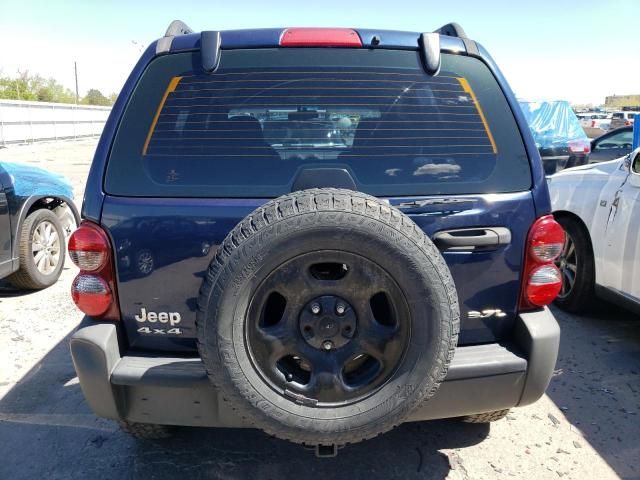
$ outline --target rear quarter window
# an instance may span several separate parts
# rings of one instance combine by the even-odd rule
[[[531,182],[529,163],[519,130],[503,94],[488,68],[477,58],[443,54],[441,74],[434,77],[425,74],[416,51],[348,49],[289,49],[223,50],[219,69],[210,75],[199,69],[200,59],[198,51],[157,57],[147,68],[134,91],[122,119],[113,144],[105,180],[106,193],[128,196],[274,197],[289,192],[302,169],[331,167],[347,169],[359,190],[378,196],[508,192],[529,189]]]

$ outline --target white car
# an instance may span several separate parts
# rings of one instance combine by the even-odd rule
[[[594,295],[614,301],[640,313],[640,149],[636,149],[631,154],[615,160],[563,170],[549,178],[549,186],[554,214],[557,220],[564,228],[567,234],[563,251],[557,262],[563,277],[563,287],[556,301],[559,306],[569,311],[577,312],[586,309]]]
[[[588,112],[576,114],[580,121],[581,125],[588,137],[593,138],[598,136],[609,130],[612,117],[612,115],[610,114],[598,112]]]
[[[609,128],[612,129],[619,128],[623,126],[629,126],[634,124],[634,120],[636,115],[640,114],[640,111],[621,111],[617,112],[613,112]]]

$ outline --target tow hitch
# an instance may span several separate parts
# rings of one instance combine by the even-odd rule
[[[338,453],[338,445],[332,444],[334,445],[315,445],[315,456],[319,458],[329,458],[336,457]]]

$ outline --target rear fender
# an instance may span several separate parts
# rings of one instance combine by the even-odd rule
[[[28,197],[17,212],[15,213],[11,223],[12,227],[12,234],[15,239],[27,216],[36,209],[38,202],[42,202],[48,199],[52,199],[57,200],[56,205],[60,202],[66,204],[72,213],[77,224],[80,224],[80,216],[77,208],[71,199],[65,195],[51,194],[53,195],[41,195]],[[12,246],[12,258],[17,259],[19,255],[19,242],[14,242]],[[43,208],[49,208],[48,206],[43,204]]]

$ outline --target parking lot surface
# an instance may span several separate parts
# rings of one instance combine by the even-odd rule
[[[514,410],[507,418],[491,425],[465,424],[455,420],[409,423],[371,441],[343,448],[335,459],[318,459],[301,447],[272,438],[256,430],[183,428],[171,439],[159,441],[136,441],[119,431],[115,422],[95,417],[85,403],[68,352],[68,338],[81,319],[68,294],[76,268],[68,261],[57,284],[41,292],[19,292],[0,280],[0,479],[63,478],[174,478],[180,475],[190,478],[259,479],[297,478],[401,479],[426,478],[475,479],[503,478],[640,479],[640,317],[603,302],[588,316],[571,315],[555,310],[562,329],[561,349],[554,377],[545,397],[532,406]],[[96,143],[95,139],[0,148],[0,161],[21,161],[67,175],[75,188],[77,202],[80,207],[84,182]]]

